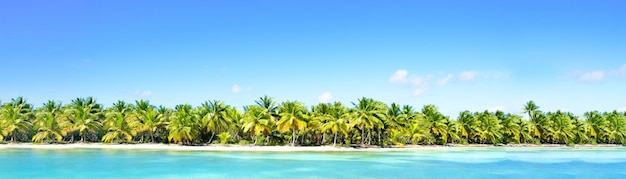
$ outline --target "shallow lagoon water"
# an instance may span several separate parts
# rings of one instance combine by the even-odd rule
[[[626,178],[626,149],[622,148],[575,149],[567,148],[545,149],[480,148],[476,149],[451,148],[427,150],[385,151],[309,152],[230,152],[110,149],[0,149],[0,177],[5,178],[566,178]]]

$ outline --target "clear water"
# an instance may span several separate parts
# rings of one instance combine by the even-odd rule
[[[509,149],[493,148],[491,149],[448,149],[425,151],[366,152],[362,151],[348,152],[217,152],[150,150],[88,149],[0,149],[0,178],[626,178],[626,149],[621,148],[607,149],[551,149],[547,150],[529,149]]]

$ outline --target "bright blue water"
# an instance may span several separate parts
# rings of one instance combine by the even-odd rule
[[[547,150],[529,149],[518,150],[511,149],[493,148],[491,149],[447,149],[427,151],[377,152],[281,152],[198,152],[155,150],[78,149],[63,150],[57,149],[0,149],[0,178],[626,178],[626,148],[606,149],[551,149]]]

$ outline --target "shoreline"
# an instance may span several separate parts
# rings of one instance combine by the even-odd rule
[[[185,151],[222,151],[226,152],[230,151],[239,152],[339,152],[362,151],[368,151],[372,152],[381,151],[441,151],[494,149],[513,150],[539,150],[562,149],[585,150],[592,149],[626,149],[626,147],[622,145],[601,144],[595,145],[578,145],[572,146],[557,144],[544,144],[540,145],[530,144],[512,144],[499,146],[482,144],[460,145],[407,145],[403,147],[393,147],[389,148],[371,147],[356,148],[352,147],[340,146],[335,147],[331,146],[263,146],[221,145],[187,146],[172,144],[114,144],[92,143],[56,144],[11,143],[6,144],[0,144],[0,150],[5,149],[114,149],[137,150],[162,150]]]

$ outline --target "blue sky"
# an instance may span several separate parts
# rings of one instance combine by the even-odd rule
[[[481,111],[487,109],[499,109],[518,114],[525,101],[534,100],[545,110],[563,109],[579,114],[589,110],[626,110],[626,19],[626,2],[618,0],[596,1],[461,1],[268,1],[106,1],[9,1],[0,3],[0,100],[5,102],[22,95],[37,106],[49,99],[60,100],[65,103],[76,97],[93,96],[107,106],[119,99],[130,101],[141,99],[168,106],[183,103],[196,105],[206,100],[218,99],[235,106],[247,105],[266,94],[281,100],[298,100],[310,105],[323,101],[352,102],[365,95],[388,103],[410,104],[418,108],[425,104],[436,104],[445,115],[455,116],[462,110]]]

